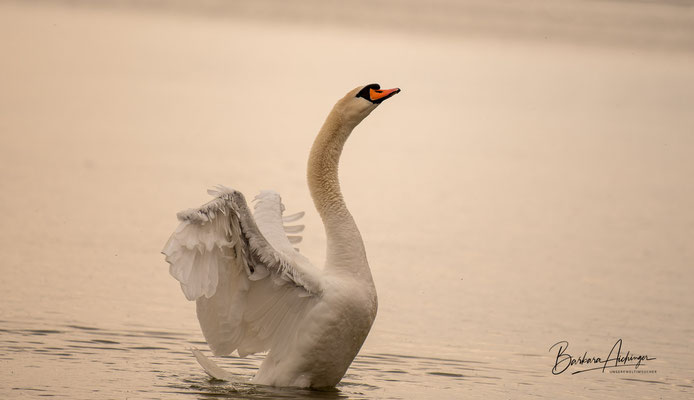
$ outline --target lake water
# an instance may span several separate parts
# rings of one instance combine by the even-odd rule
[[[550,398],[691,398],[694,384],[694,157],[694,60],[692,7],[686,3],[561,2],[529,1],[506,9],[497,2],[437,2],[440,8],[424,12],[420,2],[355,2],[354,8],[303,0],[295,9],[266,0],[255,3],[120,2],[0,3],[0,210],[1,216],[0,397],[129,398]],[[186,302],[159,251],[176,225],[175,212],[207,202],[206,188],[222,183],[250,195],[269,187],[282,193],[288,212],[308,210],[302,252],[317,263],[324,257],[322,228],[304,183],[306,157],[314,136],[334,102],[355,86],[373,82],[404,89],[361,124],[347,143],[341,166],[342,191],[363,235],[379,294],[379,316],[364,347],[335,392],[277,389],[209,380],[188,350],[194,346],[209,354],[196,321],[194,304]],[[570,342],[566,354],[605,357],[620,338],[625,352],[653,357],[636,370],[632,367],[552,375],[558,341]],[[242,381],[251,377],[262,357],[227,357],[216,360]]]

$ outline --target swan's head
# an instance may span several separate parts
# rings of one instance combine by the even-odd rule
[[[400,92],[400,88],[381,90],[379,84],[369,84],[369,85],[357,87],[348,93],[336,104],[336,108],[340,111],[343,117],[356,125],[372,112],[380,103]]]

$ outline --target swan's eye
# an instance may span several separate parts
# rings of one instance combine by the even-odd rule
[[[374,89],[376,90],[380,89],[380,85],[373,83],[375,84],[370,84],[361,89],[359,93],[355,97],[360,97],[365,99],[371,101],[370,94],[370,90]]]

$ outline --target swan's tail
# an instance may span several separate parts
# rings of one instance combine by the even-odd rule
[[[193,354],[196,358],[198,362],[207,374],[214,378],[219,380],[230,381],[232,380],[233,376],[230,372],[225,371],[216,364],[211,360],[205,356],[197,349],[193,348],[191,350]]]

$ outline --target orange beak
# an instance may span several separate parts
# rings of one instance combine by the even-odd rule
[[[393,88],[395,89],[381,90],[370,89],[370,98],[372,102],[380,102],[400,92],[400,88]]]

